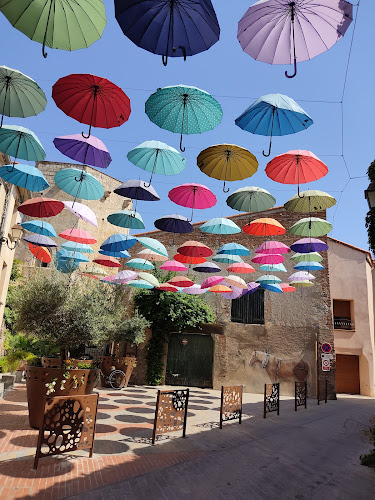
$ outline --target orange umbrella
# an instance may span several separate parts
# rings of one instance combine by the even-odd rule
[[[52,259],[50,253],[47,248],[33,244],[28,242],[28,245],[29,249],[36,258],[40,261],[44,263],[50,263]]]
[[[244,274],[251,273],[255,272],[255,270],[250,264],[246,263],[242,262],[244,263],[235,263],[230,265],[225,269],[229,272],[236,273],[242,273]]]
[[[277,220],[270,218],[261,218],[253,221],[243,227],[244,232],[251,235],[264,237],[285,234],[286,230]]]
[[[115,258],[108,256],[100,256],[93,260],[93,262],[107,267],[113,268],[117,268],[121,267],[121,265]]]
[[[209,292],[216,293],[229,293],[233,292],[233,290],[227,286],[221,285],[216,285],[209,288]]]
[[[158,291],[159,290],[170,292],[177,292],[178,290],[178,288],[174,286],[169,283],[161,283],[159,286],[155,287]]]
[[[184,276],[176,276],[168,281],[169,284],[173,285],[173,286],[186,288],[191,287],[194,283],[193,281],[188,278]]]
[[[194,257],[182,255],[178,253],[172,258],[177,261],[184,264],[198,264],[206,262],[206,259],[203,257]]]
[[[179,253],[185,256],[196,257],[207,257],[212,255],[213,251],[207,246],[200,242],[191,240],[186,242],[177,249],[178,253]]]

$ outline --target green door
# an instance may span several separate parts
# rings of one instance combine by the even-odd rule
[[[190,386],[212,388],[213,349],[213,341],[210,335],[188,334],[172,334],[168,346],[168,351],[166,373],[166,385],[173,385]]]

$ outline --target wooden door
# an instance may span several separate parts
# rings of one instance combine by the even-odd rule
[[[336,392],[338,393],[359,394],[360,392],[359,363],[359,357],[354,355],[348,355],[336,354]]]

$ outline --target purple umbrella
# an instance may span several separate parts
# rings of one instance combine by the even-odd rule
[[[183,234],[184,233],[190,233],[194,231],[193,227],[186,217],[176,214],[171,215],[166,215],[161,217],[154,222],[155,227],[160,230],[166,232]]]
[[[260,0],[251,6],[240,20],[238,26],[238,39],[243,50],[256,60],[262,61],[270,64],[294,64],[294,74],[290,76],[285,72],[288,78],[294,77],[297,72],[297,62],[308,60],[330,49],[345,33],[353,18],[353,5],[345,0]]]
[[[213,263],[209,262],[204,262],[206,263],[199,264],[193,267],[193,270],[198,272],[207,273],[215,273],[219,272],[220,274],[221,270],[220,267]]]
[[[294,243],[290,246],[291,250],[298,253],[305,253],[325,251],[328,250],[328,245],[322,241],[318,239],[314,238],[303,238]]]
[[[232,292],[230,293],[223,293],[222,296],[223,298],[230,299],[236,299],[248,293],[248,290],[246,290],[239,288],[227,283],[228,282],[224,281],[221,283],[230,288],[231,288]]]
[[[72,135],[56,137],[53,141],[54,144],[57,149],[66,156],[80,163],[85,164],[104,169],[108,167],[112,160],[112,159],[106,147],[102,141],[92,135],[88,138],[84,138],[81,134]]]
[[[123,270],[125,271],[121,271],[114,277],[113,281],[116,283],[124,284],[128,282],[137,278],[138,274],[137,272],[129,270]]]
[[[87,206],[78,202],[74,201],[63,201],[66,208],[80,219],[94,226],[94,227],[98,227],[97,219],[95,213]]]
[[[252,282],[248,282],[247,285],[248,290],[246,291],[245,289],[243,295],[245,295],[253,293],[260,287],[260,283]]]
[[[49,247],[57,247],[58,245],[50,238],[49,237],[38,234],[33,234],[31,235],[25,236],[23,239],[28,242],[38,246]]]

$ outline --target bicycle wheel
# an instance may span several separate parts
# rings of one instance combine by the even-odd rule
[[[108,379],[109,383],[113,389],[118,390],[122,389],[124,387],[126,379],[125,374],[122,370],[113,370],[110,375]]]

